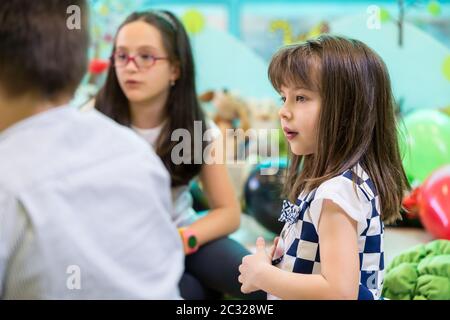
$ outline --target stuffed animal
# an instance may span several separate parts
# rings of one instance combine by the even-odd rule
[[[425,245],[419,245],[401,254],[395,258],[387,268],[383,290],[383,296],[389,299],[398,300],[450,300],[450,241],[446,240],[436,240]]]
[[[248,106],[250,113],[250,121],[252,128],[259,129],[271,129],[278,128],[280,124],[278,113],[280,108],[273,99],[269,98],[263,99],[248,99]]]
[[[202,103],[210,102],[214,107],[214,112],[212,116],[213,120],[220,130],[223,140],[226,160],[244,160],[247,155],[246,147],[248,143],[248,138],[244,135],[250,127],[248,107],[243,100],[232,94],[226,90],[212,91],[206,92],[199,97]],[[241,129],[240,133],[236,132],[237,129]]]
[[[227,89],[216,91],[208,91],[200,96],[200,102],[211,102],[215,108],[215,112],[213,119],[216,124],[222,131],[223,135],[225,135],[227,129],[242,129],[245,131],[250,128],[249,119],[249,111],[245,102],[237,96],[232,94]]]

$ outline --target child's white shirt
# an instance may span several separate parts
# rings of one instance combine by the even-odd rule
[[[172,207],[170,196],[170,178],[161,161],[151,149],[129,129],[118,125],[95,110],[83,113],[64,105],[26,119],[0,133],[0,298],[11,299],[180,299],[178,286],[184,267],[184,256],[179,235],[170,218]]]

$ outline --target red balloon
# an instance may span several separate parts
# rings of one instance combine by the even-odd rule
[[[437,238],[450,240],[450,165],[446,165],[433,172],[422,185],[418,199],[420,219],[425,227],[431,234]]]
[[[421,192],[421,188],[420,186],[414,189],[413,189],[409,195],[405,196],[402,202],[402,206],[406,209],[406,217],[412,219],[414,219],[418,217],[419,208],[418,205],[418,199]]]
[[[89,71],[90,73],[95,75],[103,73],[109,66],[109,61],[107,60],[97,59],[93,59],[90,63],[89,67]]]

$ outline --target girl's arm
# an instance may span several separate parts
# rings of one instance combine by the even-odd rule
[[[226,168],[224,164],[204,164],[200,174],[200,179],[211,209],[207,215],[193,223],[189,228],[196,232],[198,242],[200,246],[211,241],[227,235],[233,232],[239,227],[240,221],[240,215],[241,211],[239,203],[235,194]]]
[[[263,241],[259,239],[257,243],[257,251],[255,255],[245,257],[240,267],[241,275],[238,280],[243,283],[242,292],[247,293],[260,289],[283,299],[357,299],[359,287],[359,260],[357,238],[357,224],[340,207],[330,200],[324,200],[318,230],[320,242],[321,274],[317,275],[306,275],[285,271],[270,265],[270,258],[265,254]]]

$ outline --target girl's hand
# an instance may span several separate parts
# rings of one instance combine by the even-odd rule
[[[246,294],[256,291],[260,289],[257,285],[259,279],[262,271],[266,266],[271,266],[271,257],[267,253],[264,239],[261,237],[259,237],[256,242],[256,253],[252,255],[248,255],[244,257],[242,263],[239,267],[240,277],[239,275],[238,281],[242,284],[241,291]]]
[[[278,243],[278,242],[280,238],[279,236],[275,237],[274,240],[273,244],[270,248],[270,255],[272,261],[274,258],[275,251],[277,247]]]

